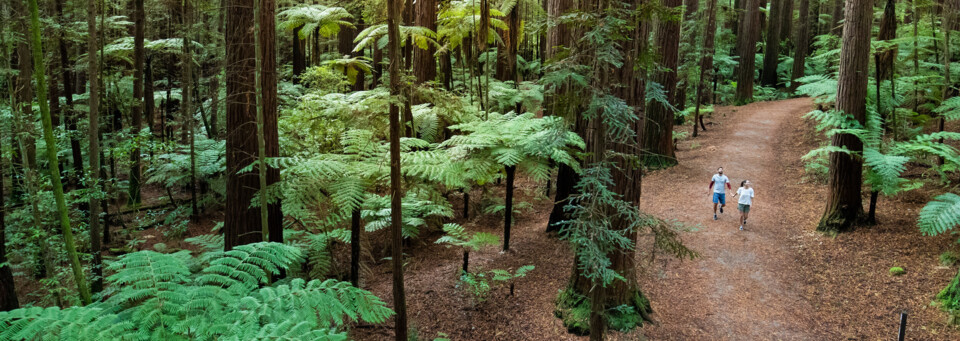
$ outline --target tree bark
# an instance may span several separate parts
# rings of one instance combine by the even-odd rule
[[[399,118],[400,112],[400,107],[396,105],[390,105],[389,115],[390,143],[390,157],[391,173],[390,177],[391,189],[391,225],[392,249],[393,297],[395,315],[394,320],[395,341],[407,341],[408,337],[406,304],[404,284],[401,201],[402,195],[401,183],[402,179],[400,159],[400,142],[401,126]],[[390,83],[390,95],[395,98],[401,95],[400,72],[400,36],[399,32],[400,14],[400,0],[387,0],[387,23],[388,39]]]
[[[693,128],[693,136],[698,137],[699,123],[702,119],[700,115],[700,108],[703,102],[709,100],[710,94],[706,92],[707,86],[706,82],[713,70],[713,59],[715,42],[716,22],[716,1],[708,1],[706,9],[707,19],[703,35],[703,39],[700,60],[700,74],[697,89],[695,113]]]
[[[738,105],[746,104],[753,101],[753,91],[755,64],[755,59],[757,36],[756,34],[740,34],[738,38],[739,63],[737,71],[737,84],[735,100]],[[760,21],[758,0],[740,0],[745,2],[745,12],[741,31],[746,32],[757,30],[759,19]]]
[[[362,233],[361,224],[361,211],[359,206],[352,211],[351,220],[351,238],[350,242],[351,246],[351,266],[350,281],[353,286],[359,288],[360,256],[361,247],[360,246],[360,234]]]
[[[136,205],[141,202],[141,179],[142,175],[140,149],[139,133],[142,128],[143,90],[144,52],[145,12],[144,0],[134,0],[135,9],[134,14],[134,54],[133,77],[133,105],[131,108],[131,114],[132,122],[130,134],[134,139],[134,147],[130,154],[131,159],[131,163],[129,183],[129,204]],[[188,44],[185,39],[184,44]]]
[[[227,167],[227,199],[224,224],[225,242],[225,249],[229,250],[235,246],[263,241],[260,209],[249,205],[260,188],[259,174],[255,166],[253,171],[238,174],[237,171],[256,161],[259,154],[257,124],[256,84],[255,80],[256,64],[253,23],[255,19],[252,2],[244,0],[227,0],[226,31],[226,51]],[[272,140],[269,135],[275,130],[275,116],[264,111],[264,141]],[[264,104],[269,103],[269,90],[265,87],[262,91]],[[263,74],[261,86],[266,83],[272,73],[268,71]],[[267,214],[275,219],[283,219],[277,214]],[[266,49],[267,40],[259,48]],[[262,107],[269,109],[269,104]],[[271,153],[268,147],[267,156]],[[266,62],[270,58],[262,58]]]
[[[0,156],[0,311],[8,311],[19,308],[19,302],[15,287],[15,282],[12,274],[11,267],[7,264],[6,249],[6,233],[5,216],[7,207],[7,203],[4,190],[4,179],[3,160]],[[6,69],[11,70],[10,61],[5,35],[0,35],[0,46],[2,46],[3,59]],[[13,79],[8,77],[7,82],[8,91],[11,111],[14,111],[14,84]],[[2,146],[3,142],[2,132],[0,132],[0,150],[4,150]],[[1,22],[0,27],[6,29],[9,27],[6,22]],[[11,184],[15,183],[15,179],[11,178]]]
[[[768,28],[766,39],[765,51],[763,61],[763,68],[761,74],[761,83],[766,86],[774,87],[778,84],[777,70],[779,63],[780,29],[782,21],[781,17],[783,14],[784,1],[774,1],[771,5]]]
[[[566,24],[555,25],[547,28],[545,58],[548,60],[554,58],[557,52],[557,47],[563,47],[570,48],[574,38],[572,33],[573,28]],[[547,3],[547,14],[552,19],[556,19],[576,8],[576,3],[572,0],[545,0]]]
[[[435,80],[437,77],[437,65],[435,56],[436,48],[432,45],[428,45],[428,49],[425,50],[417,48],[413,50],[413,73],[417,84],[421,84]],[[414,25],[427,28],[433,31],[437,29],[437,0],[417,0],[414,5]]]
[[[260,14],[260,36],[259,40],[262,60],[260,74],[262,97],[263,102],[261,108],[263,115],[263,135],[265,142],[266,158],[275,158],[280,156],[278,123],[278,94],[277,57],[275,21],[276,15],[276,0],[259,0],[261,5]],[[278,199],[268,205],[269,242],[283,243],[283,218],[281,201]],[[280,169],[267,166],[266,186],[270,186],[280,181]]]
[[[653,100],[647,107],[641,145],[643,149],[642,159],[646,165],[656,168],[663,168],[672,166],[677,164],[673,141],[674,113],[669,107],[662,103]],[[658,51],[660,68],[656,73],[653,80],[663,86],[672,103],[676,97],[679,42],[680,38],[680,23],[675,20],[661,20],[658,24],[655,40]],[[663,0],[663,5],[671,9],[677,9],[681,4],[680,0]]]
[[[861,124],[865,123],[867,89],[869,73],[869,61],[873,0],[849,0],[846,5],[838,84],[837,109],[845,114],[853,116]],[[837,232],[847,231],[859,222],[863,214],[861,191],[862,181],[862,161],[848,154],[835,152],[830,155],[829,192],[826,208],[817,229],[820,231]],[[855,136],[850,134],[835,134],[831,144],[836,147],[844,147],[855,153],[863,152],[862,142]]]
[[[97,1],[89,1],[87,7],[87,18],[88,36],[87,47],[88,61],[87,70],[89,82],[88,117],[88,149],[89,167],[86,174],[91,188],[100,189],[100,156],[99,131],[99,104],[100,100],[98,58],[98,30],[96,25],[97,9]],[[92,269],[93,273],[92,291],[96,293],[101,291],[103,287],[103,277],[102,268],[100,219],[101,207],[100,199],[96,196],[89,196],[89,210],[90,214],[89,227],[91,250],[93,257]]]
[[[295,82],[299,84],[300,77],[306,70],[305,40],[300,38],[300,33],[303,26],[302,25],[293,29],[292,36],[292,59],[293,77]],[[350,28],[344,27],[342,29],[348,29]]]
[[[780,19],[781,17],[780,30],[780,41],[786,41],[792,39],[791,35],[793,27],[794,0],[783,0],[783,6],[782,4]],[[785,54],[789,54],[788,50]]]
[[[844,2],[850,0],[834,0],[833,5],[833,11],[831,16],[830,29],[831,33],[837,36],[841,36],[843,32],[843,26],[840,22],[843,17],[844,13]]]
[[[809,46],[809,30],[810,26],[809,13],[809,0],[800,0],[799,11],[799,24],[795,39],[794,62],[791,75],[790,87],[791,93],[796,90],[798,84],[795,80],[805,75],[805,60]]]

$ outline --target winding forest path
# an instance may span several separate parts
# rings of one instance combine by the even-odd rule
[[[642,210],[657,216],[699,226],[697,232],[683,234],[684,242],[702,255],[693,261],[671,261],[657,272],[642,279],[645,291],[652,302],[659,325],[647,325],[643,331],[652,339],[746,339],[811,340],[828,338],[819,334],[814,310],[801,294],[796,248],[797,228],[809,214],[798,212],[811,206],[798,204],[788,187],[801,181],[784,168],[796,162],[785,137],[793,133],[813,104],[808,98],[756,103],[740,107],[726,107],[714,114],[727,116],[709,128],[706,133],[686,144],[678,154],[680,164],[670,169],[653,172],[644,178]],[[712,220],[712,204],[707,185],[718,166],[723,166],[735,191],[742,180],[749,179],[757,192],[751,217],[744,231],[739,231],[737,204],[731,193],[727,195],[727,208],[717,221]]]

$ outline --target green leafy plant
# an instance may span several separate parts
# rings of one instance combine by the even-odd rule
[[[368,292],[334,280],[325,281],[294,279],[268,286],[270,276],[299,263],[301,256],[298,248],[276,243],[258,243],[238,246],[232,250],[220,253],[198,272],[190,271],[190,264],[199,261],[184,251],[171,254],[143,251],[124,255],[109,267],[115,273],[106,279],[112,284],[106,299],[87,306],[63,309],[33,307],[0,313],[0,322],[9,327],[0,331],[0,338],[11,340],[44,338],[63,339],[140,339],[148,336],[154,339],[194,339],[198,340],[274,338],[340,340],[346,339],[346,333],[337,329],[348,321],[356,319],[379,324],[393,314],[380,299]],[[199,239],[208,244],[215,243],[215,237]]]
[[[475,304],[485,302],[491,290],[509,284],[511,287],[511,295],[513,292],[513,282],[515,279],[525,277],[528,272],[534,269],[533,265],[520,266],[516,271],[512,272],[507,270],[497,269],[491,270],[486,272],[481,270],[473,273],[465,272],[463,273],[457,286],[465,289],[466,292],[470,294]]]

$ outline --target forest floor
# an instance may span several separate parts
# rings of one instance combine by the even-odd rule
[[[916,214],[927,198],[939,189],[922,190],[892,198],[881,198],[877,224],[833,237],[814,232],[827,190],[824,181],[805,175],[800,157],[823,140],[801,116],[814,107],[810,99],[795,99],[734,107],[718,107],[701,137],[679,142],[679,166],[648,174],[644,179],[642,210],[657,216],[695,226],[695,231],[683,234],[684,243],[700,253],[699,259],[681,261],[650,253],[648,238],[641,238],[637,258],[643,267],[638,280],[654,306],[656,323],[626,334],[610,333],[614,340],[872,340],[896,338],[900,310],[909,311],[908,340],[960,340],[960,331],[946,324],[946,314],[930,304],[937,292],[949,282],[957,268],[938,265],[938,255],[955,247],[955,236],[925,237],[915,227]],[[572,254],[566,243],[543,233],[552,204],[543,195],[541,184],[519,180],[517,200],[531,202],[533,207],[518,216],[514,226],[510,252],[500,254],[498,246],[470,254],[471,270],[512,269],[532,263],[537,268],[518,281],[513,297],[507,288],[494,289],[484,302],[476,303],[457,283],[461,251],[430,243],[440,234],[427,236],[407,248],[406,287],[410,325],[422,341],[444,336],[454,340],[574,340],[587,339],[569,334],[553,314],[557,292],[565,287],[572,268]],[[743,232],[738,230],[736,200],[730,197],[724,214],[714,222],[708,187],[709,179],[718,167],[723,165],[734,186],[749,178],[757,190],[751,219]],[[390,266],[382,249],[367,256],[381,261],[369,268],[365,287],[392,303]],[[471,230],[502,234],[502,221],[495,215],[464,220],[459,214],[456,220]],[[391,322],[380,326],[359,326],[352,335],[359,340],[382,340],[393,334]],[[501,196],[502,187],[486,193],[472,193],[473,198]],[[906,275],[894,277],[887,272],[892,265],[906,268]],[[911,169],[913,176],[922,176],[922,170]],[[453,197],[455,207],[462,205],[458,196]]]

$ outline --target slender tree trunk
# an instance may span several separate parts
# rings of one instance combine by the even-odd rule
[[[957,20],[957,16],[960,15],[960,0],[943,0],[942,22],[944,34],[944,49],[943,54],[944,76],[944,83],[942,93],[942,101],[945,101],[954,96],[953,85],[951,78],[951,59],[952,55],[951,48],[951,32],[953,29],[953,23]],[[940,132],[945,131],[945,117],[940,114],[938,127]],[[945,161],[941,155],[938,160],[939,164],[943,165]],[[944,139],[940,137],[939,143],[944,143]]]
[[[700,108],[703,102],[709,99],[709,94],[705,94],[707,87],[707,82],[713,69],[713,59],[715,42],[716,22],[716,1],[708,1],[706,9],[707,19],[705,26],[700,59],[700,74],[697,89],[693,136],[697,137],[699,128],[698,123],[703,121],[700,115]]]
[[[145,13],[144,0],[134,0],[135,11],[134,14],[134,54],[133,77],[133,97],[134,102],[131,108],[132,125],[131,126],[131,134],[134,138],[134,149],[130,152],[131,162],[129,185],[129,203],[133,205],[141,204],[141,179],[142,175],[141,162],[139,133],[142,127],[143,96],[144,98],[143,87],[144,55]],[[184,39],[184,45],[186,45],[186,39]]]
[[[514,183],[516,166],[505,166],[506,180],[506,196],[505,201],[504,224],[504,232],[503,251],[509,251],[509,246],[512,220],[513,206]]]
[[[794,92],[799,84],[795,80],[805,75],[805,60],[809,46],[809,30],[810,26],[809,13],[809,0],[800,0],[799,11],[799,26],[797,31],[795,40],[794,61],[790,85],[790,93]]]
[[[567,219],[567,214],[563,207],[567,205],[567,198],[575,193],[575,185],[579,181],[579,177],[575,170],[569,166],[560,163],[557,170],[556,191],[554,198],[554,206],[551,212],[545,232],[556,232],[560,230],[559,222]],[[567,24],[549,25],[546,34],[546,39],[544,51],[546,60],[554,59],[561,47],[571,48],[574,43],[573,32],[574,28]],[[546,113],[563,117],[569,120],[577,133],[582,136],[582,125],[574,118],[576,114],[571,107],[562,101],[565,96],[564,89],[560,89],[555,96],[547,99]],[[576,3],[572,0],[545,0],[547,4],[547,12],[549,17],[555,20],[571,11],[576,9]]]
[[[361,247],[360,244],[360,234],[362,233],[361,224],[361,211],[359,206],[352,211],[351,224],[351,266],[350,281],[353,286],[359,288],[360,256]]]
[[[293,51],[292,62],[294,81],[299,84],[301,74],[305,73],[306,67],[305,40],[300,38],[301,29],[304,27],[302,25],[293,29],[292,36],[292,41]],[[342,29],[350,29],[345,27]]]
[[[154,95],[154,88],[153,75],[152,60],[153,58],[148,56],[145,60],[144,79],[143,83],[144,91],[144,119],[152,137],[156,137],[155,122],[155,115],[156,107]]]
[[[278,92],[277,57],[275,21],[276,15],[276,0],[259,0],[261,4],[259,45],[262,57],[260,75],[262,97],[263,133],[265,157],[270,158],[280,157],[278,122]],[[269,241],[283,243],[283,218],[281,201],[277,199],[272,203],[267,204],[268,209]],[[280,181],[280,169],[266,166],[266,184],[261,183],[261,188],[268,187]]]
[[[63,231],[64,242],[73,271],[74,277],[82,303],[86,305],[92,302],[91,296],[76,249],[72,232],[68,208],[66,204],[58,167],[56,139],[53,134],[52,121],[47,101],[45,74],[41,41],[41,32],[38,9],[37,0],[29,0],[32,51],[34,67],[34,75],[37,86],[37,95],[41,112],[44,138],[46,145],[48,164],[56,203],[60,218],[60,224]]]
[[[59,38],[58,46],[60,61],[60,71],[63,83],[65,102],[66,106],[62,110],[63,121],[67,123],[67,128],[71,131],[77,132],[77,125],[73,110],[73,95],[75,90],[73,79],[73,73],[70,69],[70,62],[67,43],[61,29],[61,35]],[[72,134],[70,138],[71,149],[73,168],[75,174],[71,177],[71,181],[78,189],[84,187],[78,180],[83,171],[82,152],[78,138],[79,134]],[[64,25],[67,23],[63,14],[63,0],[56,0],[55,6],[59,22]],[[58,95],[53,95],[52,102],[59,105],[59,100]],[[53,119],[54,126],[60,126],[60,119]],[[58,89],[54,80],[50,89]]]
[[[389,116],[390,139],[391,191],[391,217],[393,292],[394,310],[396,314],[394,330],[396,341],[406,341],[408,336],[405,291],[404,287],[401,201],[402,195],[401,183],[400,144],[401,125],[399,119],[400,107],[396,105],[390,105]],[[401,96],[400,71],[400,38],[399,29],[401,0],[387,0],[387,19],[390,83],[390,92],[392,97]]]
[[[894,81],[893,74],[893,70],[896,57],[898,53],[896,44],[887,48],[877,48],[876,65],[877,99],[877,109],[883,121],[884,127],[888,128],[893,127],[887,116],[887,113],[882,106],[885,97],[882,95],[880,90],[882,81]],[[882,41],[888,41],[896,39],[897,22],[895,6],[896,0],[887,0],[877,36],[877,40]],[[870,211],[870,219],[873,219],[874,214]],[[875,203],[871,203],[871,209],[875,207]],[[896,109],[890,108],[891,113]],[[895,95],[891,93],[891,97]]]
[[[669,107],[657,101],[652,101],[647,107],[642,142],[644,164],[656,168],[663,168],[672,166],[677,164],[673,140],[674,113]],[[677,87],[677,76],[680,27],[680,22],[673,20],[661,20],[658,24],[655,41],[658,50],[660,70],[656,72],[653,80],[663,86],[669,98],[674,98]],[[663,0],[663,5],[673,9],[678,8],[681,4],[680,0]]]
[[[771,5],[768,28],[766,39],[765,51],[763,61],[763,68],[761,72],[761,83],[766,86],[774,87],[778,84],[777,70],[779,63],[780,31],[780,26],[782,22],[781,17],[783,14],[784,1],[774,1]]]
[[[99,105],[100,99],[99,82],[95,80],[99,77],[98,60],[98,30],[96,25],[97,9],[97,1],[89,1],[87,7],[87,24],[88,30],[87,53],[88,57],[87,70],[89,82],[88,117],[88,149],[89,167],[86,174],[90,188],[100,189],[100,155],[99,130]],[[90,212],[89,229],[91,246],[93,275],[92,290],[95,294],[103,289],[103,277],[102,268],[100,219],[101,207],[100,199],[96,196],[89,196],[89,208]]]
[[[183,22],[184,28],[183,33],[182,74],[181,83],[182,89],[182,105],[183,119],[186,126],[186,130],[188,134],[190,159],[190,182],[189,187],[191,198],[191,219],[195,221],[199,215],[199,210],[197,202],[197,193],[195,136],[194,100],[193,57],[191,46],[192,42],[189,38],[190,32],[193,32],[193,14],[194,10],[190,0],[184,0],[181,7],[183,18]]]
[[[737,73],[737,84],[735,100],[738,105],[746,104],[753,101],[753,91],[755,64],[756,42],[757,36],[754,34],[741,34],[738,38],[739,63]],[[756,30],[760,19],[759,14],[759,6],[757,0],[741,0],[745,2],[745,13],[742,27],[742,31]]]
[[[862,124],[865,122],[867,89],[869,73],[869,61],[873,0],[849,0],[846,5],[842,48],[840,59],[840,69],[838,82],[837,109],[846,114],[851,115]],[[862,161],[848,154],[835,152],[830,155],[829,192],[826,208],[818,227],[818,231],[837,232],[849,230],[862,218],[863,212],[861,192],[862,178]],[[836,147],[844,147],[855,153],[861,152],[863,148],[862,142],[855,136],[850,134],[835,134],[831,143]]]

